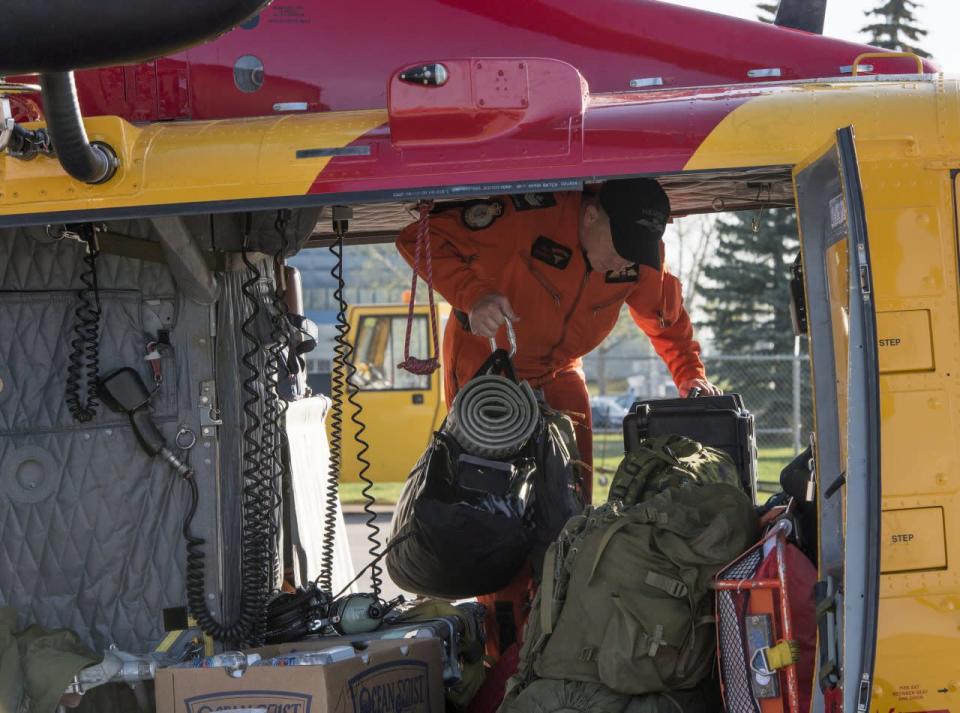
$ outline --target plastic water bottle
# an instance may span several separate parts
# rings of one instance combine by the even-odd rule
[[[209,657],[196,659],[192,661],[178,665],[179,668],[225,668],[230,676],[237,678],[241,677],[248,667],[255,665],[261,661],[261,656],[255,653],[231,652],[226,652]]]
[[[278,667],[291,666],[307,666],[326,665],[350,658],[356,653],[352,646],[337,646],[318,651],[293,653],[268,659],[257,663],[258,666],[274,666]]]

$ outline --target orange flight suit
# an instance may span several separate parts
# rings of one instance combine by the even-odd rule
[[[514,325],[518,346],[513,362],[517,377],[543,390],[546,401],[555,409],[577,414],[577,440],[582,460],[592,466],[592,441],[589,399],[580,358],[598,346],[613,329],[623,304],[669,368],[677,385],[692,378],[705,378],[689,316],[683,306],[681,284],[672,274],[642,265],[617,274],[592,272],[579,244],[581,192],[561,192],[506,196],[445,206],[430,217],[433,280],[436,290],[457,310],[466,314],[478,299],[492,291],[506,296],[519,319]],[[449,318],[443,340],[444,385],[448,408],[460,386],[469,381],[490,354],[489,340],[470,333],[457,318]],[[488,650],[499,653],[493,601],[513,600],[518,633],[526,616],[515,595],[530,588],[526,573],[506,590],[481,599],[488,607]],[[402,231],[396,245],[408,263],[414,264],[418,224],[413,223]],[[498,346],[508,347],[505,328],[498,333]],[[585,477],[588,501],[592,477]]]

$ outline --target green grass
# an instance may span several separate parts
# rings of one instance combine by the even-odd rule
[[[391,482],[387,483],[377,483],[372,487],[370,494],[374,496],[378,504],[394,504],[398,500],[403,483],[401,482]],[[340,488],[341,504],[360,504],[364,503],[364,499],[362,495],[362,491],[365,486],[361,483],[341,483]]]
[[[602,502],[607,496],[611,479],[622,457],[622,437],[618,434],[597,434],[594,441],[594,502]],[[758,489],[763,500],[763,493],[771,493],[777,489],[780,470],[794,457],[793,449],[789,447],[762,449],[758,457]],[[379,504],[394,504],[399,497],[402,482],[374,484],[371,492]],[[363,483],[343,483],[340,487],[341,500],[342,504],[356,504],[363,503],[362,491]]]
[[[622,436],[618,434],[598,434],[594,440],[594,501],[599,502],[606,498],[611,480],[622,457]],[[765,448],[758,453],[758,493],[771,493],[779,489],[779,475],[782,468],[795,456],[792,447]]]

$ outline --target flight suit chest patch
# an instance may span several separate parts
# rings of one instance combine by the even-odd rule
[[[550,266],[560,270],[565,269],[568,265],[572,256],[572,250],[565,246],[555,242],[544,236],[539,236],[531,248],[531,256],[535,259],[545,263]]]
[[[609,284],[615,284],[637,282],[639,278],[639,268],[636,264],[624,269],[624,270],[616,272],[608,271],[605,274],[605,282]]]
[[[503,204],[498,201],[484,201],[470,204],[463,208],[462,213],[462,219],[465,226],[471,230],[482,230],[489,227],[494,223],[496,219],[503,215]]]
[[[516,194],[510,197],[516,211],[521,211],[549,208],[557,205],[557,200],[553,193],[528,193],[524,194]]]

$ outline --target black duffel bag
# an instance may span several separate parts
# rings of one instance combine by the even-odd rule
[[[570,419],[547,408],[541,401],[536,401],[536,426],[526,443],[510,457],[493,458],[469,454],[453,434],[463,431],[449,427],[449,416],[405,482],[393,519],[392,535],[387,547],[386,564],[391,579],[403,590],[436,598],[457,599],[495,592],[507,586],[529,560],[539,575],[546,544],[554,540],[567,519],[583,509],[579,494],[580,466]],[[507,353],[498,349],[474,378],[500,373],[516,383]]]

